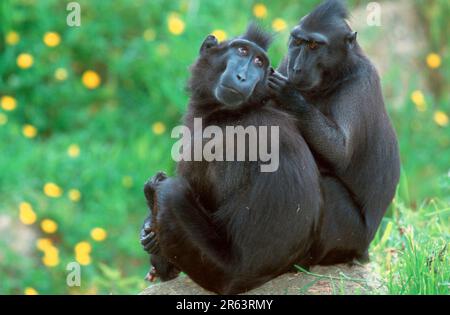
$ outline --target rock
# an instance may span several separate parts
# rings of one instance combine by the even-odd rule
[[[34,249],[35,243],[36,237],[37,239],[36,233],[32,227],[23,224],[14,220],[10,215],[4,214],[0,214],[0,249],[3,244],[16,253],[23,256],[31,256]],[[4,251],[0,251],[0,264],[6,259]],[[3,209],[0,209],[0,213],[3,211]]]
[[[375,271],[374,263],[365,265],[350,265],[320,266],[313,267],[308,273],[288,273],[280,276],[244,294],[255,295],[321,295],[344,294],[382,294],[385,290],[381,284],[379,275]],[[182,275],[175,279],[167,282],[159,283],[150,286],[143,291],[140,295],[209,295],[214,293],[205,290],[193,282],[189,277]]]

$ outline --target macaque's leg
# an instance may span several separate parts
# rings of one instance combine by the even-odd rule
[[[147,202],[148,207],[150,212],[149,216],[145,219],[144,223],[141,229],[140,240],[145,251],[150,254],[150,263],[152,267],[146,276],[146,279],[153,282],[157,276],[163,281],[170,280],[178,276],[179,270],[165,258],[159,254],[159,246],[156,235],[157,228],[156,223],[157,208],[155,203],[154,194],[156,188],[159,183],[167,177],[163,172],[159,172],[146,183],[144,188],[144,192]]]
[[[369,258],[367,249],[369,245],[368,234],[364,218],[360,210],[347,190],[340,181],[333,177],[325,176],[322,179],[322,186],[324,198],[324,208],[322,213],[320,226],[322,227],[318,236],[320,253],[315,253],[319,259],[318,264],[332,264],[352,262],[354,260],[361,262],[367,262]]]

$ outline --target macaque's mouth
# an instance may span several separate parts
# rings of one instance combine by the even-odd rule
[[[222,84],[221,87],[223,89],[227,91],[240,96],[243,97],[243,94],[239,91],[234,88],[227,86]]]
[[[314,82],[312,83],[300,75],[296,75],[294,74],[288,73],[288,81],[295,85],[295,86],[298,90],[306,92],[310,91],[314,89],[318,86],[318,83]]]

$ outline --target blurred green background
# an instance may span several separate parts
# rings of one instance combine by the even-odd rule
[[[144,181],[160,169],[173,174],[174,164],[170,157],[171,144],[170,129],[179,123],[189,98],[184,89],[188,75],[188,67],[196,58],[199,46],[207,34],[214,32],[218,38],[228,38],[241,34],[250,20],[255,20],[278,34],[269,54],[275,67],[285,53],[289,29],[320,1],[312,0],[258,1],[169,1],[155,0],[77,1],[81,8],[81,27],[69,27],[66,22],[68,1],[52,0],[1,0],[0,8],[0,294],[137,293],[147,285],[143,278],[148,269],[148,260],[138,241],[139,228],[147,212],[142,191]],[[373,11],[366,1],[349,1],[352,14],[351,24],[359,33],[359,41],[380,70],[387,107],[399,136],[403,170],[398,193],[372,245],[371,257],[376,263],[389,293],[436,294],[449,293],[450,275],[448,252],[450,199],[450,36],[450,5],[447,0],[381,1],[381,26],[368,25],[367,18]],[[82,266],[81,288],[66,286],[66,264],[77,260]]]

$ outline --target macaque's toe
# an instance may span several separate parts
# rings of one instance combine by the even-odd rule
[[[152,267],[148,273],[146,275],[144,279],[150,282],[154,282],[155,281],[157,277],[157,273],[155,267]]]

